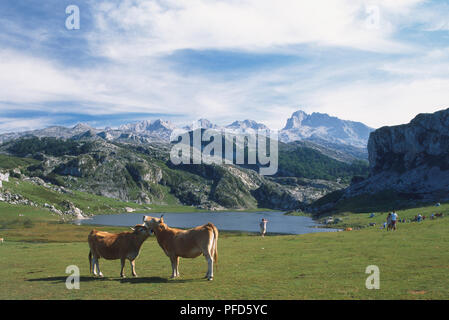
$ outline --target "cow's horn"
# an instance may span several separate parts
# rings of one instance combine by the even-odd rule
[[[163,213],[160,218],[161,218],[165,215]]]

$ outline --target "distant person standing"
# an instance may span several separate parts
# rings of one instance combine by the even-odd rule
[[[394,210],[391,215],[391,221],[392,229],[395,230],[396,230],[396,225],[398,217],[397,213]]]
[[[261,236],[264,237],[266,233],[266,227],[268,220],[267,220],[264,218],[263,217],[260,223],[260,228]]]
[[[387,222],[387,231],[389,231],[392,227],[391,219],[392,213],[390,212],[387,217],[386,224]]]

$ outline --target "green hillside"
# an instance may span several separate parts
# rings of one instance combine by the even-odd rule
[[[279,167],[277,176],[290,176],[314,179],[334,180],[340,178],[347,182],[348,182],[355,176],[368,176],[369,168],[368,162],[360,160],[350,164],[333,159],[313,149],[299,146],[295,148],[281,148],[279,152]]]

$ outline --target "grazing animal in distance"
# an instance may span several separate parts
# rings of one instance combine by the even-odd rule
[[[4,239],[5,238],[0,238],[0,243],[2,243],[3,245]]]
[[[170,259],[172,267],[172,273],[171,278],[179,277],[178,264],[179,266],[179,257],[188,258],[195,258],[203,254],[208,264],[208,270],[205,276],[208,280],[213,280],[213,270],[214,262],[217,263],[218,259],[217,240],[218,242],[218,229],[211,223],[186,230],[168,227],[164,222],[163,217],[157,218],[149,216],[144,216],[143,220],[145,225],[154,233],[161,248]]]
[[[98,276],[103,277],[102,273],[99,266],[99,259],[104,258],[108,260],[112,260],[121,259],[121,269],[120,276],[124,278],[124,265],[127,258],[130,262],[133,277],[137,277],[135,270],[135,261],[140,252],[140,249],[143,243],[150,235],[149,229],[144,225],[136,225],[131,232],[123,232],[116,234],[102,231],[92,230],[88,236],[88,241],[90,249],[89,258],[90,271],[96,276],[98,271]]]

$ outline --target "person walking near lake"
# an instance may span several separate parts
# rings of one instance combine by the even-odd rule
[[[266,227],[268,220],[267,220],[264,218],[263,217],[260,223],[260,228],[261,236],[264,237],[266,233]]]

